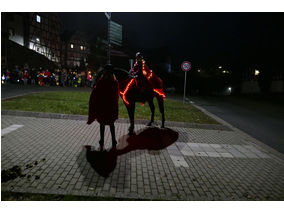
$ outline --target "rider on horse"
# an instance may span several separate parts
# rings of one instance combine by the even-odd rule
[[[165,94],[163,90],[163,83],[161,79],[156,75],[153,72],[153,71],[148,68],[142,55],[139,51],[137,54],[136,52],[136,62],[133,67],[130,71],[130,74],[135,78],[138,89],[142,92],[143,92],[148,89],[152,90],[160,96],[160,97],[165,98]]]

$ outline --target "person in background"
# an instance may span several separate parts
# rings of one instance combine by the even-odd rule
[[[26,86],[28,82],[29,74],[28,76],[28,71],[26,70],[24,70],[23,75],[23,79],[25,87]]]
[[[90,87],[91,83],[90,85],[91,77],[91,73],[89,70],[87,73],[87,87]]]
[[[36,73],[36,72],[35,68],[32,68],[30,75],[31,81],[31,85],[35,85]]]

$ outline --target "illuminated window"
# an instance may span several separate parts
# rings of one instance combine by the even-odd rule
[[[39,23],[41,23],[41,16],[37,15],[36,16],[36,21]]]
[[[83,50],[84,50],[84,46],[80,46],[80,49]]]
[[[72,44],[69,46],[72,48],[75,46]]]

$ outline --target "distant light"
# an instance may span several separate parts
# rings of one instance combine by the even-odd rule
[[[82,46],[80,46],[80,49],[83,50],[85,48]]]
[[[199,70],[198,68],[198,72],[201,72],[200,68]]]
[[[259,75],[260,71],[259,70],[255,70],[255,76]]]
[[[5,80],[5,76],[3,74],[2,79],[3,80]]]
[[[228,88],[228,89],[230,93],[232,88],[230,87],[228,87]]]
[[[222,66],[219,66],[219,69],[222,69]]]
[[[35,38],[37,39],[35,40],[39,42],[41,40],[39,38]]]
[[[39,23],[41,23],[41,16],[37,15],[36,17],[36,21]]]
[[[223,72],[222,70],[222,73],[226,73],[225,69]]]
[[[19,82],[19,79],[16,81]]]
[[[75,46],[72,44],[69,46],[72,48]]]
[[[4,84],[4,81],[2,79],[2,84]]]

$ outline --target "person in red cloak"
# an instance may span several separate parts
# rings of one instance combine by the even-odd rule
[[[142,54],[139,52],[137,53],[136,54],[136,62],[130,72],[132,76],[136,77],[137,86],[141,92],[150,88],[151,89],[162,97],[164,98],[166,97],[164,92],[163,89],[163,83],[161,79],[156,75],[155,75],[153,71],[148,68],[144,59],[143,58]]]
[[[112,65],[108,64],[104,68],[102,76],[98,80],[92,91],[89,102],[89,111],[87,124],[91,124],[93,121],[97,120],[100,124],[100,136],[101,138],[99,142],[102,151],[104,142],[104,137],[105,125],[109,125],[112,138],[112,146],[115,147],[117,143],[115,136],[115,130],[114,123],[118,118],[118,110],[119,88],[118,82],[116,79],[112,71],[113,69]]]

